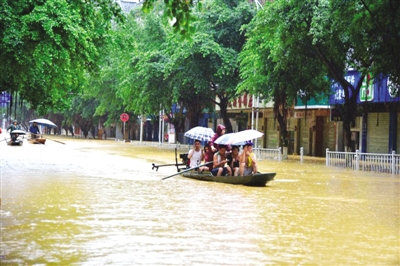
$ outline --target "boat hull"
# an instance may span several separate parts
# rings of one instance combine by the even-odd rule
[[[11,140],[7,142],[8,145],[13,146],[21,146],[23,145],[23,141],[18,139],[16,140]]]
[[[184,177],[198,180],[215,182],[240,185],[251,186],[264,186],[270,181],[274,179],[276,173],[258,173],[254,175],[246,176],[213,176],[210,172],[204,173],[199,173],[196,171],[192,171],[188,172],[185,172],[180,175]]]
[[[29,139],[28,142],[34,144],[45,144],[46,140],[45,138],[37,138],[35,139]]]

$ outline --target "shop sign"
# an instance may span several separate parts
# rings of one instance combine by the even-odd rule
[[[371,101],[375,100],[374,99],[374,83],[372,78],[371,80],[371,74],[367,74],[362,83],[362,87],[361,85],[359,96],[360,96],[360,102]]]

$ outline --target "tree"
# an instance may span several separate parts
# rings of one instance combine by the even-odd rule
[[[400,92],[400,35],[400,2],[395,0],[382,0],[376,1],[360,0],[360,3],[363,7],[358,14],[354,17],[353,24],[354,33],[357,34],[357,29],[362,29],[367,33],[369,37],[367,40],[370,44],[371,49],[369,50],[371,58],[373,58],[372,71],[376,77],[382,74],[389,76],[391,81],[392,88],[399,96]]]
[[[281,90],[276,86],[270,86],[279,81],[284,85],[286,93],[294,97],[297,83],[297,90],[301,89],[309,97],[315,96],[318,91],[325,91],[330,87],[324,86],[327,79],[340,83],[344,90],[344,103],[340,106],[343,114],[343,124],[345,135],[345,148],[350,148],[350,127],[354,125],[357,112],[356,100],[365,76],[371,71],[373,60],[369,51],[374,48],[368,40],[372,37],[367,32],[355,27],[353,20],[364,11],[357,0],[347,1],[278,1],[266,3],[265,9],[259,12],[253,26],[253,30],[249,36],[249,43],[256,43],[248,47],[248,54],[255,54],[255,62],[253,67],[248,59],[243,59],[244,69],[244,77],[249,85],[258,85],[262,84],[274,90]],[[345,79],[345,73],[349,67],[353,67],[361,71],[361,78],[357,84],[353,84]],[[263,66],[268,74],[258,82],[250,81],[251,71],[258,77],[258,71],[263,71]],[[290,70],[294,71],[292,77],[285,75]],[[267,51],[267,56],[260,55],[263,51]],[[261,52],[255,51],[256,47],[260,47]],[[271,95],[267,90],[264,94]],[[266,44],[261,44],[263,39]]]
[[[193,0],[172,0],[170,1],[165,1],[166,9],[165,16],[171,20],[174,31],[180,33],[184,37],[189,37],[195,31],[191,24],[195,19],[191,13],[193,9],[197,7],[201,9],[201,1]],[[145,13],[149,13],[153,9],[154,3],[158,0],[145,0],[143,5],[143,9]]]
[[[199,100],[205,99],[199,103],[212,103],[220,106],[220,115],[223,120],[228,132],[232,132],[232,126],[227,114],[228,103],[236,96],[236,87],[239,81],[239,72],[238,55],[245,42],[245,32],[241,30],[242,26],[250,22],[253,17],[255,10],[245,1],[226,1],[218,0],[216,1],[205,1],[204,8],[195,12],[197,20],[193,25],[195,31],[190,40],[178,41],[172,42],[173,52],[172,51],[173,74],[175,83],[184,84],[181,88],[180,93],[182,95],[188,94],[188,89],[197,96]]]
[[[305,101],[323,91],[328,91],[329,83],[325,77],[326,70],[319,61],[314,59],[311,45],[312,37],[301,30],[301,23],[291,25],[299,29],[298,35],[292,35],[285,31],[285,27],[290,26],[283,23],[282,13],[279,13],[281,6],[276,7],[271,5],[259,12],[248,28],[248,39],[243,50],[240,55],[240,62],[242,82],[238,85],[238,91],[242,92],[246,91],[255,94],[259,94],[267,102],[271,100],[274,102],[274,114],[279,126],[280,138],[279,146],[288,146],[287,116],[289,107],[291,108],[300,90],[303,92]],[[304,18],[299,18],[300,21]]]
[[[98,57],[98,48],[107,36],[113,18],[118,21],[122,19],[119,6],[112,0],[91,1],[83,1],[50,0],[46,1],[36,0],[26,0],[18,1],[4,0],[1,5],[0,18],[0,69],[1,74],[0,81],[0,90],[12,93],[17,90],[21,97],[29,102],[34,109],[40,107],[45,109],[51,107],[61,109],[69,104],[68,101],[74,93],[79,92],[82,87],[85,71],[95,70]]]
[[[97,125],[99,117],[94,116],[95,109],[98,104],[98,102],[93,98],[76,97],[73,101],[70,111],[68,112],[68,116],[65,117],[66,121],[68,121],[79,126],[83,133],[85,138],[87,138],[90,131],[93,137],[95,136],[95,129]]]

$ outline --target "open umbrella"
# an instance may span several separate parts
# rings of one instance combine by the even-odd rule
[[[220,145],[224,145],[233,144],[232,141],[235,136],[236,133],[227,133],[221,136],[213,142]],[[245,142],[244,141],[242,142],[235,142],[234,144],[239,146],[240,145],[244,145]]]
[[[214,131],[210,128],[203,127],[201,126],[197,126],[185,132],[184,136],[185,136],[192,139],[203,141],[207,141],[211,139],[214,135]]]
[[[225,134],[218,138],[215,142],[215,143],[225,145],[244,145],[245,142],[254,139],[262,137],[265,134],[256,130],[251,129],[247,130],[246,130],[235,133],[231,133]]]
[[[27,133],[25,131],[21,130],[14,130],[10,133],[13,134],[24,135]]]
[[[56,125],[51,121],[47,119],[39,118],[40,119],[35,119],[28,122],[31,123],[37,123],[35,124],[51,128],[55,128],[58,126]]]

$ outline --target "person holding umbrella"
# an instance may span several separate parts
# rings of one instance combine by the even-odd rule
[[[34,122],[30,127],[29,132],[30,130],[31,136],[34,140],[35,139],[39,137],[40,132],[36,122]]]
[[[243,151],[241,156],[240,159],[240,163],[239,174],[242,176],[250,175],[258,173],[257,172],[257,165],[256,156],[253,152],[252,149],[253,143],[250,141],[246,141],[246,142],[243,147]]]
[[[219,150],[219,145],[214,141],[216,140],[220,137],[226,133],[226,127],[224,125],[220,124],[217,127],[217,128],[216,132],[212,138],[209,143],[212,152],[215,153]]]

